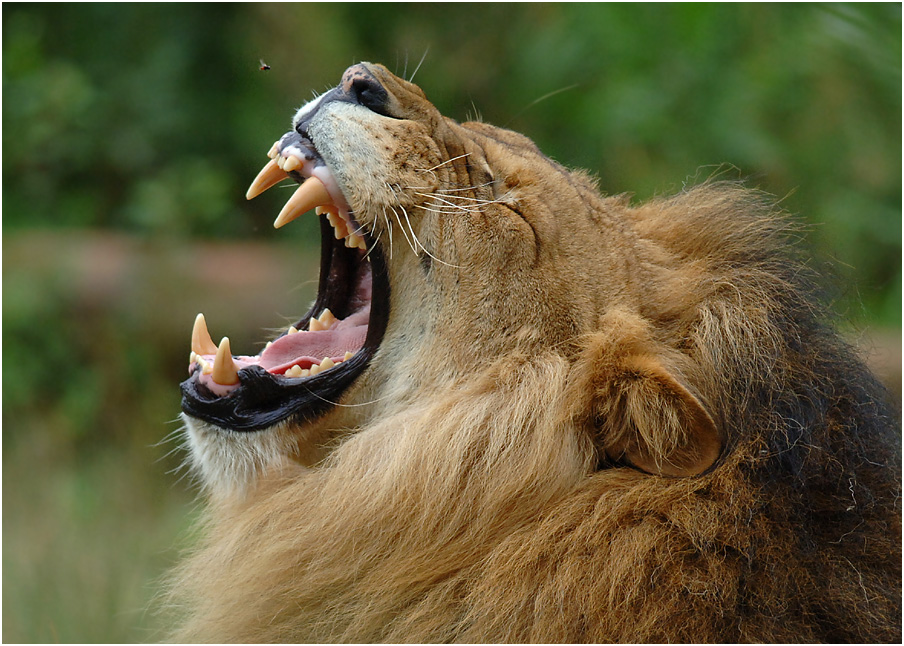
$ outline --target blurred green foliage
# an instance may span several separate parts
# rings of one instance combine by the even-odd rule
[[[211,263],[191,263],[201,245],[261,242],[285,263],[313,236],[313,217],[274,234],[270,223],[286,198],[276,189],[247,204],[243,193],[298,106],[336,83],[345,67],[362,59],[381,63],[418,83],[445,115],[461,120],[477,118],[525,133],[557,161],[599,174],[601,190],[649,198],[720,173],[768,190],[807,223],[816,253],[834,259],[842,293],[836,307],[859,325],[901,326],[901,6],[897,4],[544,4],[107,4],[3,4],[3,17],[3,641],[146,641],[156,624],[143,610],[190,513],[192,492],[173,474],[181,459],[161,437],[174,430],[192,313],[220,308],[238,330],[279,322],[266,306],[246,306],[253,296],[289,291],[285,284],[216,290],[198,274]]]
[[[850,299],[843,305],[854,318],[900,323],[901,157],[901,6],[896,4],[818,5],[774,4],[580,5],[437,5],[368,3],[301,5],[6,5],[3,20],[4,230],[32,227],[108,227],[144,233],[224,237],[263,234],[278,197],[249,208],[240,197],[272,140],[282,133],[295,107],[336,82],[344,67],[358,60],[375,60],[410,76],[423,55],[416,79],[445,114],[459,119],[474,116],[527,133],[552,157],[599,174],[603,190],[647,197],[704,179],[719,165],[732,164],[739,175],[785,199],[784,206],[813,224],[813,244],[841,261]],[[269,72],[259,70],[260,58],[272,66]],[[862,300],[864,312],[849,306]]]

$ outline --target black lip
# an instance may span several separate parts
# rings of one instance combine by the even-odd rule
[[[320,374],[306,378],[288,378],[271,374],[257,365],[239,370],[240,385],[228,395],[219,397],[199,382],[199,369],[181,384],[183,412],[220,427],[242,432],[259,430],[287,421],[299,423],[312,421],[332,408],[342,394],[366,368],[380,345],[388,323],[390,287],[385,259],[380,247],[365,232],[361,232],[367,245],[373,283],[371,307],[367,336],[363,347],[351,358]],[[318,296],[312,309],[298,322],[303,327],[315,313],[328,306],[338,318],[347,317],[356,264],[364,261],[359,250],[346,248],[341,240],[335,240],[331,225],[321,217],[322,254]]]

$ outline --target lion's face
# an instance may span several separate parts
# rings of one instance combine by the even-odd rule
[[[636,245],[624,242],[633,236],[626,224],[611,215],[592,183],[544,157],[528,138],[480,123],[459,124],[441,115],[417,86],[396,77],[381,66],[364,63],[347,70],[338,86],[298,110],[292,128],[270,149],[271,158],[249,190],[248,199],[288,178],[300,184],[274,223],[280,228],[315,207],[322,226],[322,261],[318,297],[308,313],[257,356],[232,356],[227,341],[215,346],[200,315],[193,332],[191,377],[183,383],[183,403],[195,462],[214,494],[240,491],[264,471],[287,464],[316,462],[338,433],[359,430],[388,413],[472,378],[503,355],[554,349],[577,361],[588,352],[586,338],[600,331],[601,321],[615,307],[634,307],[640,296],[636,284]],[[695,424],[713,425],[708,414],[656,359],[648,366],[640,349],[627,358],[632,374],[651,375],[655,390],[677,390]],[[703,468],[711,464],[718,452],[718,441],[704,448]],[[630,453],[631,439],[614,442],[619,453]],[[587,388],[601,393],[606,387],[589,384]]]

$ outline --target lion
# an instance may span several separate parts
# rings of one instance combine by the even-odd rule
[[[832,329],[795,222],[769,197],[736,181],[709,181],[645,203],[599,193],[595,179],[550,160],[526,136],[479,122],[459,123],[440,114],[419,87],[374,64],[361,63],[346,70],[339,85],[300,108],[248,192],[249,199],[287,179],[300,184],[274,222],[281,228],[314,208],[322,230],[319,293],[309,311],[256,355],[233,355],[227,337],[215,344],[201,315],[194,325],[189,377],[182,385],[186,442],[208,509],[199,543],[173,575],[166,603],[179,613],[173,640],[195,642],[901,642],[900,420],[882,387]]]

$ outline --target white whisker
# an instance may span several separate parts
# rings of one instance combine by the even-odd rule
[[[413,82],[415,76],[419,70],[427,55],[429,51],[429,46],[428,46],[419,62],[408,81]],[[406,53],[406,70],[407,68],[407,51]]]
[[[470,155],[472,153],[464,153],[464,154],[451,158],[431,168],[427,169],[416,169],[420,172],[432,172],[444,165],[452,162],[456,160],[461,159]]]

